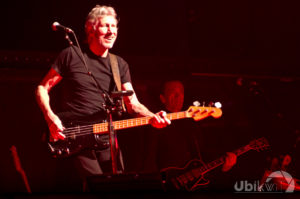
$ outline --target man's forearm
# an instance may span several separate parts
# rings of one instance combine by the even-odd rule
[[[53,112],[50,106],[50,100],[48,92],[44,87],[40,85],[40,86],[37,87],[36,92],[36,99],[38,104],[44,115],[45,119],[46,120],[48,124],[52,122],[52,119],[55,114]]]
[[[131,106],[132,108],[133,113],[137,115],[138,116],[152,116],[155,114],[151,112],[148,108],[143,105],[144,104],[138,103],[140,104],[133,105]]]

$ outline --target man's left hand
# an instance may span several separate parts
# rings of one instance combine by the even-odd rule
[[[158,128],[162,128],[167,126],[171,124],[171,121],[166,117],[167,115],[165,111],[161,111],[152,116],[151,121],[150,119],[150,123],[153,127]]]
[[[229,171],[236,163],[237,159],[237,157],[234,153],[230,152],[227,152],[226,155],[225,162],[223,166],[222,171],[225,172]]]

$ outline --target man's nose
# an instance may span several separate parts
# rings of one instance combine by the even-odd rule
[[[181,98],[183,96],[181,94],[177,94],[176,93],[175,98]]]
[[[113,31],[114,27],[110,26],[108,26],[107,31],[109,33],[113,33]]]

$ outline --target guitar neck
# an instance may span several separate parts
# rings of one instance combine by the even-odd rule
[[[146,125],[148,125],[150,122],[151,117],[139,117],[141,118],[136,118],[124,120],[114,121],[113,124],[115,130],[119,130],[129,128]],[[98,124],[94,124],[93,127],[93,132],[94,134],[98,134],[107,133],[108,131],[108,123],[100,123]],[[187,118],[187,114],[186,111],[181,111],[183,112],[170,113],[166,116],[169,120],[173,120]]]
[[[201,174],[204,174],[223,164],[224,164],[226,156],[222,156],[221,158],[215,160],[200,168],[199,169],[201,172]],[[250,148],[249,145],[245,145],[247,146],[244,146],[232,152],[233,153],[237,156],[239,156],[245,153],[250,150],[251,150],[251,146]]]

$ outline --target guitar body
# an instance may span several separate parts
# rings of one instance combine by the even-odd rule
[[[104,117],[99,114],[96,114],[92,116],[86,117],[74,117],[67,113],[60,113],[58,115],[62,121],[63,125],[66,129],[62,132],[67,136],[64,140],[52,141],[54,140],[49,139],[48,146],[53,157],[62,157],[62,158],[71,156],[77,154],[81,151],[88,149],[96,149],[101,150],[109,148],[109,134],[93,134],[93,124],[97,122],[103,122]]]
[[[205,179],[203,175],[199,169],[204,167],[202,163],[198,160],[193,160],[189,162],[188,162],[185,167],[181,168],[171,167],[161,170],[162,178],[163,178],[164,186],[169,190],[182,190],[193,191],[202,186],[209,184],[209,181]]]

